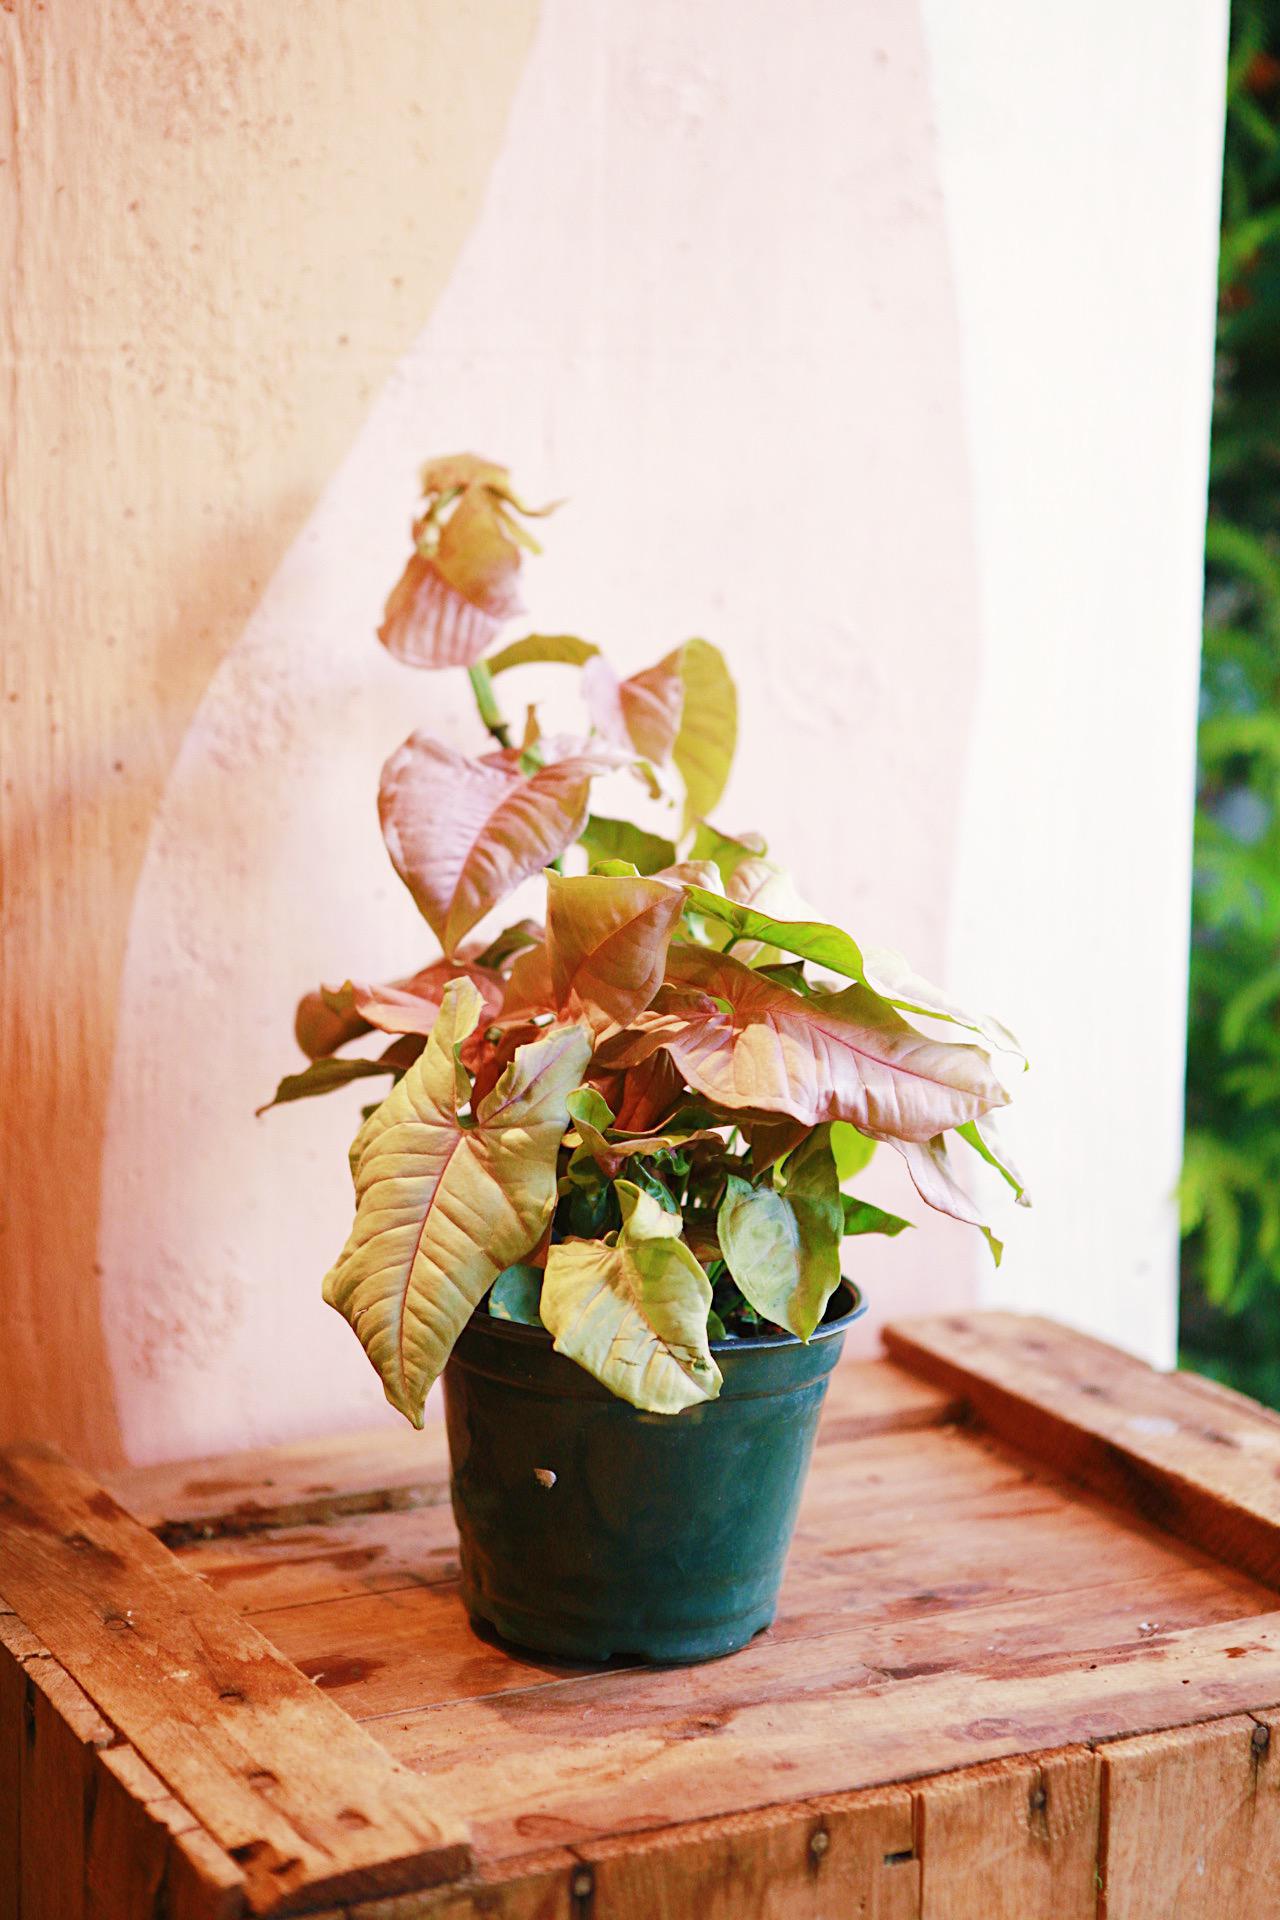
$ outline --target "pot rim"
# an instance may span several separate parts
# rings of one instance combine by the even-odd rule
[[[783,1332],[748,1338],[729,1338],[709,1341],[711,1353],[748,1353],[813,1344],[843,1333],[867,1311],[867,1302],[860,1289],[854,1282],[842,1276],[833,1300],[842,1292],[853,1301],[846,1312],[822,1321],[805,1344],[791,1333]],[[537,1327],[491,1315],[483,1303],[474,1312],[467,1325],[530,1345],[552,1346],[552,1335],[543,1327]]]

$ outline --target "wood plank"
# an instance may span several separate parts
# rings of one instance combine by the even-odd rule
[[[0,1453],[0,1593],[211,1836],[245,1871],[250,1907],[264,1913],[336,1896],[370,1894],[456,1875],[470,1859],[463,1830],[442,1797],[404,1774],[358,1728],[87,1476],[37,1448]]]
[[[448,1458],[443,1423],[431,1422],[420,1433],[399,1426],[211,1458],[114,1470],[103,1481],[122,1506],[169,1544],[283,1526],[323,1525],[340,1515],[448,1504]],[[882,1433],[914,1431],[943,1424],[955,1414],[954,1398],[888,1361],[843,1361],[832,1376],[818,1443],[824,1446]]]
[[[716,1816],[730,1802],[743,1810],[931,1775],[988,1760],[1123,1736],[1280,1704],[1280,1615],[1192,1628],[1089,1657],[1061,1650],[1035,1659],[994,1658],[960,1670],[890,1682],[826,1640],[802,1643],[810,1660],[824,1646],[837,1656],[790,1693],[771,1685],[768,1663],[754,1647],[714,1668],[602,1675],[369,1722],[397,1758],[427,1770],[468,1820],[478,1853],[489,1860],[528,1846],[530,1821],[542,1839],[576,1847],[599,1837]]]
[[[19,1920],[21,1841],[21,1772],[24,1732],[25,1678],[16,1644],[20,1629],[15,1614],[0,1610],[0,1920]]]
[[[21,1892],[19,1910],[23,1920],[84,1920],[86,1877],[86,1807],[91,1804],[99,1749],[111,1746],[116,1734],[59,1665],[46,1654],[25,1659],[24,1745],[21,1786]]]
[[[1103,1843],[1098,1920],[1217,1920],[1269,1909],[1280,1875],[1280,1749],[1268,1726],[1244,1715],[1209,1724],[1106,1745],[1099,1750],[1103,1772]]]
[[[118,1469],[104,1476],[104,1484],[125,1509],[169,1544],[284,1526],[322,1526],[339,1515],[376,1511],[400,1512],[448,1502],[448,1462],[443,1423],[433,1423],[420,1432],[401,1426],[147,1467]]]
[[[244,1876],[235,1863],[204,1834],[190,1813],[126,1743],[120,1743],[99,1756],[94,1789],[86,1808],[85,1879],[85,1920],[135,1920],[161,1909],[169,1920],[233,1920],[244,1911]]]
[[[590,1907],[572,1891],[575,1881],[581,1884],[582,1863],[565,1849],[554,1849],[507,1862],[493,1874],[482,1871],[453,1886],[345,1907],[341,1914],[317,1916],[317,1920],[590,1920]]]
[[[1181,1375],[1165,1375],[1102,1343],[1035,1317],[987,1312],[899,1322],[884,1330],[890,1354],[942,1389],[961,1396],[989,1428],[1114,1502],[1276,1588],[1280,1588],[1280,1422],[1236,1396],[1210,1395]]]
[[[1006,1914],[1020,1920],[1095,1920],[1097,1909],[1096,1867],[1099,1839],[1101,1762],[1090,1748],[1077,1747],[1033,1758],[1002,1761],[925,1781],[915,1790],[916,1832],[922,1872],[921,1920],[974,1920],[974,1916]]]
[[[909,1789],[893,1788],[850,1797],[830,1797],[791,1807],[750,1812],[707,1823],[693,1823],[663,1832],[587,1844],[579,1852],[588,1872],[595,1920],[642,1916],[647,1920],[745,1920],[828,1920],[832,1915],[864,1916],[864,1920],[920,1920],[920,1872],[913,1831],[913,1801]]]

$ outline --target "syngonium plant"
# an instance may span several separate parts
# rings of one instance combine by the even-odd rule
[[[310,1065],[282,1081],[272,1105],[372,1076],[391,1076],[390,1092],[366,1114],[349,1153],[357,1206],[350,1237],[324,1283],[324,1297],[351,1323],[395,1407],[421,1426],[426,1395],[475,1309],[545,1327],[559,1349],[636,1407],[669,1415],[717,1396],[722,1380],[710,1343],[781,1329],[808,1341],[840,1284],[842,1240],[869,1232],[897,1234],[909,1223],[845,1191],[881,1141],[897,1150],[926,1203],[991,1235],[961,1176],[964,1154],[980,1156],[1026,1199],[991,1117],[1008,1100],[990,1051],[1019,1052],[1006,1028],[955,1005],[903,961],[807,914],[761,838],[712,825],[736,749],[736,690],[716,647],[692,638],[646,670],[621,680],[592,642],[535,633],[488,651],[516,614],[523,552],[538,550],[506,468],[463,454],[427,464],[412,554],[388,601],[379,638],[396,658],[418,668],[466,667],[494,749],[475,758],[415,731],[383,768],[378,805],[389,856],[442,950],[416,972],[383,986],[354,980],[304,996],[295,1029]],[[500,716],[493,682],[524,665],[550,661],[579,669],[588,722],[580,735],[543,737],[532,709],[519,745]],[[669,837],[589,810],[594,779],[625,767],[674,815]],[[545,924],[523,919],[489,939],[474,931],[518,885],[546,871]],[[374,1034],[388,1037],[383,1052],[348,1052]]]

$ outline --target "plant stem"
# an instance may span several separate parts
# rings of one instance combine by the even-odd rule
[[[481,660],[467,669],[480,718],[488,731],[503,748],[509,749],[512,744],[508,724],[503,718],[497,705],[490,672],[486,663]]]

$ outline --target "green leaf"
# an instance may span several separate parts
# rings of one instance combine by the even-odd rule
[[[848,1195],[843,1195],[843,1236],[847,1238],[870,1233],[881,1233],[892,1237],[911,1227],[913,1223],[886,1211],[871,1203],[858,1200]]]
[[[525,1264],[515,1264],[503,1270],[495,1281],[489,1295],[488,1310],[493,1317],[531,1326],[542,1326],[539,1303],[543,1279],[542,1269]]]
[[[395,1073],[395,1064],[377,1060],[323,1057],[312,1061],[303,1071],[282,1077],[272,1099],[256,1110],[258,1116],[279,1105],[324,1094],[361,1078]]]
[[[515,667],[532,664],[556,663],[580,666],[599,653],[599,648],[593,643],[568,635],[543,635],[533,634],[512,642],[490,657],[485,663],[492,677]]]
[[[1028,1208],[1031,1203],[1021,1176],[1003,1144],[993,1115],[986,1114],[956,1128],[957,1134],[980,1155],[982,1159],[996,1170],[1013,1190],[1017,1204]]]
[[[726,886],[739,865],[746,859],[762,857],[768,850],[762,836],[754,835],[737,837],[723,833],[705,820],[698,820],[696,824],[690,856],[693,860],[708,860],[716,865]]]
[[[707,1328],[713,1290],[697,1260],[680,1239],[681,1221],[633,1183],[619,1180],[616,1186],[623,1224],[613,1247],[592,1241],[564,1241],[549,1248],[541,1305],[542,1319],[554,1336],[556,1349],[576,1361],[614,1393],[645,1411],[670,1415],[718,1395],[722,1378],[708,1347]]]
[[[737,692],[719,649],[703,639],[694,638],[683,645],[680,666],[685,691],[680,723],[672,755],[686,788],[684,821],[685,829],[714,810],[724,791],[733,761],[737,737]]]
[[[833,925],[814,921],[783,920],[695,886],[686,889],[689,903],[705,916],[722,922],[732,930],[734,940],[752,940],[790,952],[856,981],[863,981],[863,956],[851,937]]]
[[[568,1120],[567,1094],[580,1082],[590,1054],[589,1039],[578,1026],[555,1028],[518,1050],[497,1083],[469,1112],[473,1089],[460,1052],[480,1020],[482,1000],[470,981],[451,982],[423,1052],[359,1132],[350,1150],[358,1211],[347,1243],[324,1283],[324,1298],[348,1319],[381,1377],[389,1402],[420,1427],[426,1393],[443,1368],[467,1319],[503,1269],[522,1260],[538,1242],[555,1208],[557,1155]]]
[[[728,1338],[727,1332],[723,1322],[713,1307],[709,1308],[707,1318],[708,1339],[722,1341]]]
[[[591,815],[578,841],[586,851],[589,864],[594,867],[601,862],[619,860],[628,862],[639,874],[650,875],[673,865],[676,859],[676,847],[671,841],[647,832],[626,821]]]
[[[730,1176],[718,1217],[718,1235],[724,1259],[742,1294],[762,1316],[807,1341],[821,1321],[827,1302],[840,1282],[839,1247],[844,1217],[835,1164],[826,1129],[819,1129],[792,1154],[786,1164],[786,1185],[783,1193]]]
[[[877,1143],[859,1132],[846,1121],[837,1121],[832,1124],[830,1138],[839,1180],[842,1186],[859,1173],[869,1164],[875,1152]]]

